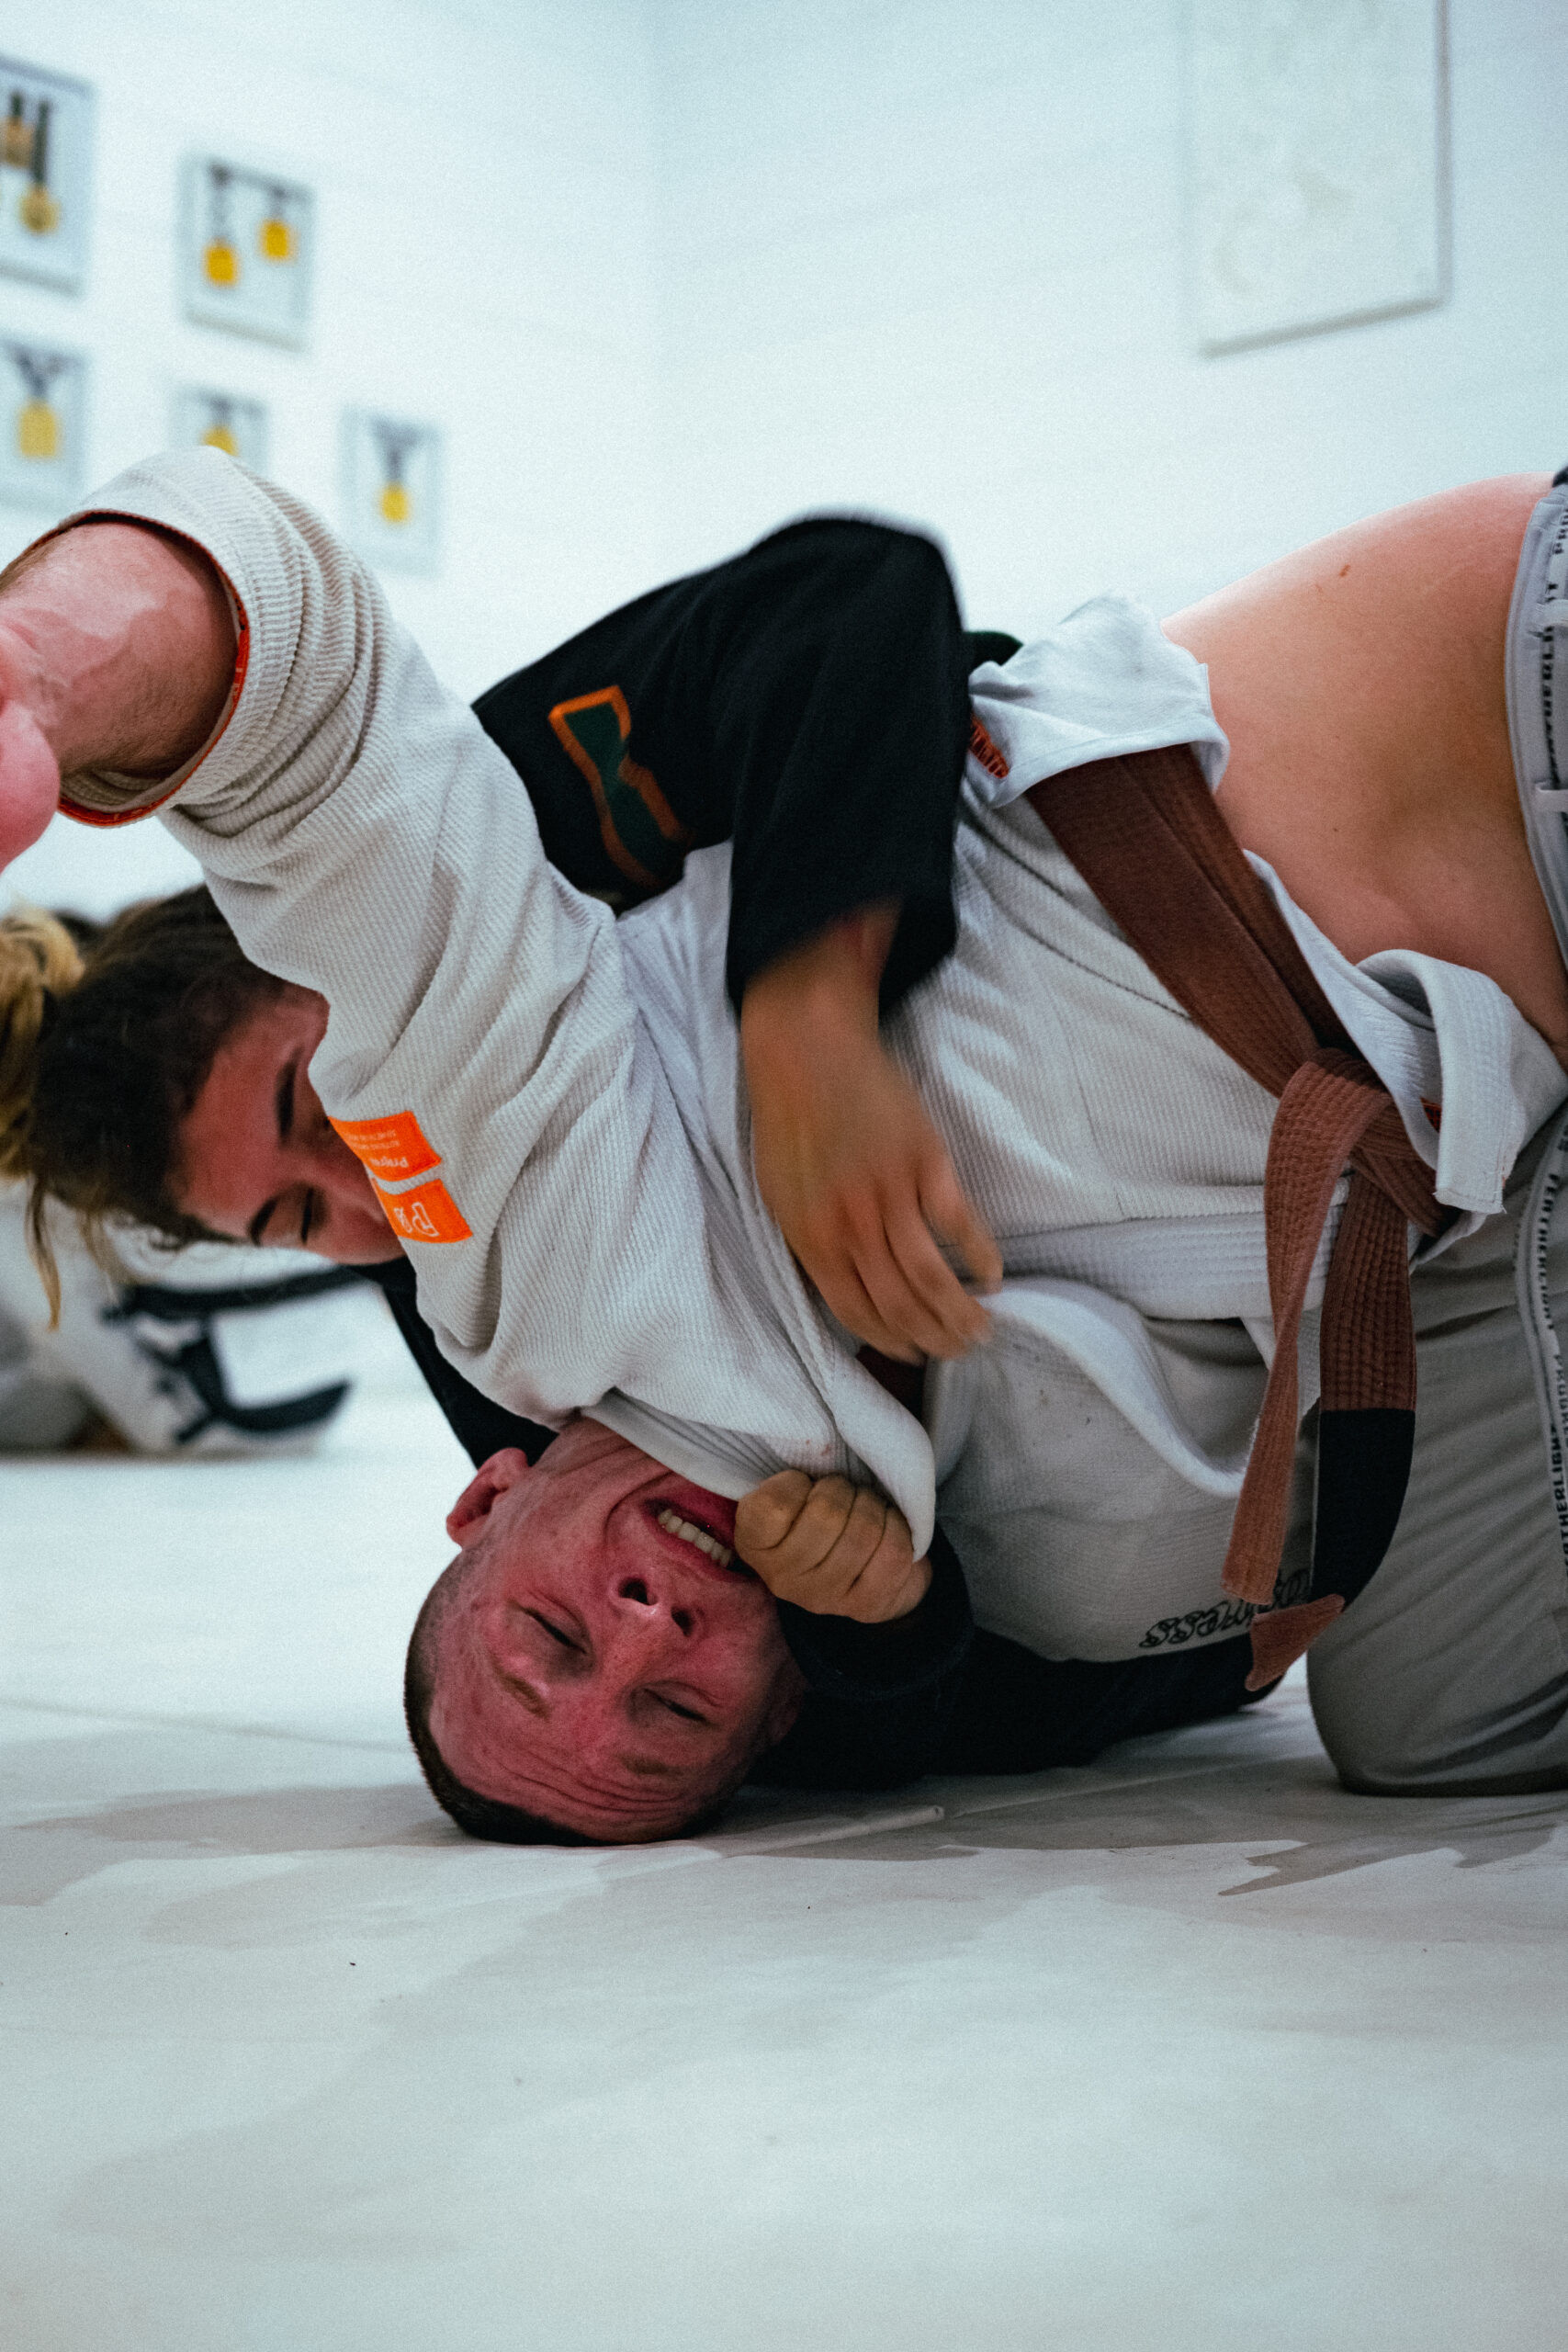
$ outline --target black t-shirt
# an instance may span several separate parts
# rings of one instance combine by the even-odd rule
[[[547,854],[577,885],[632,904],[677,879],[687,848],[734,842],[727,984],[737,1005],[754,974],[849,912],[891,899],[902,911],[882,985],[887,1006],[946,955],[955,936],[951,886],[954,815],[970,723],[966,679],[976,662],[1016,639],[967,640],[943,557],[924,537],[876,524],[828,517],[789,526],[733,560],[643,595],[491,689],[474,706],[481,723],[528,785]]]

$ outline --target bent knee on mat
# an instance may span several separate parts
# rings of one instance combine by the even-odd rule
[[[1487,1695],[1463,1713],[1453,1706],[1453,1687],[1429,1693],[1427,1704],[1385,1689],[1379,1704],[1376,1693],[1335,1689],[1333,1678],[1313,1677],[1312,1696],[1316,1728],[1341,1782],[1351,1792],[1378,1796],[1465,1796],[1525,1794],[1568,1787],[1568,1672],[1558,1672],[1518,1695]]]

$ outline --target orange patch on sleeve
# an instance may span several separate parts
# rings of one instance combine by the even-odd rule
[[[402,1238],[431,1244],[457,1242],[472,1238],[471,1231],[442,1182],[434,1180],[392,1195],[376,1185],[377,1194],[390,1225]]]
[[[335,1130],[372,1176],[397,1182],[423,1173],[439,1165],[440,1155],[434,1150],[412,1111],[404,1111],[381,1118],[359,1121],[331,1121]]]

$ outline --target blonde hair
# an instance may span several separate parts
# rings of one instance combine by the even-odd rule
[[[0,919],[0,1178],[28,1180],[32,1175],[28,1150],[40,1042],[57,1000],[80,981],[85,966],[76,942],[63,922],[45,910],[23,905]],[[31,1183],[27,1216],[28,1244],[49,1299],[52,1321],[59,1317],[60,1282],[45,1220],[46,1196],[40,1184]]]
[[[283,983],[250,964],[205,887],[127,910],[79,950],[68,922],[28,908],[0,920],[0,1176],[28,1184],[28,1239],[55,1315],[61,1292],[47,1222],[51,1201],[71,1213],[94,1256],[114,1272],[113,1227],[130,1225],[176,1246],[212,1236],[179,1201],[180,1130],[227,1035]]]

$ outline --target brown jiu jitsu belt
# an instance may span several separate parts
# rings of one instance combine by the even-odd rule
[[[1414,1442],[1416,1354],[1409,1288],[1407,1224],[1436,1235],[1448,1220],[1388,1091],[1339,1025],[1278,910],[1225,826],[1191,751],[1180,746],[1077,767],[1035,786],[1026,795],[1061,848],[1165,987],[1213,1041],[1279,1100],[1265,1170],[1265,1227],[1275,1351],[1224,1563],[1224,1589],[1254,1604],[1252,1688],[1272,1681],[1365,1587],[1392,1543],[1408,1482]],[[1348,1163],[1349,1189],[1328,1266],[1321,1324],[1321,1389],[1315,1529],[1311,1589],[1304,1602],[1270,1609],[1282,1549],[1298,1425],[1297,1339],[1309,1280],[1336,1186]]]

